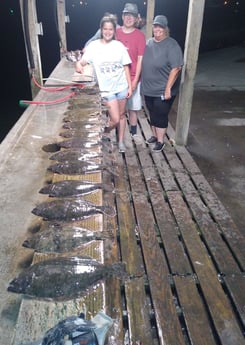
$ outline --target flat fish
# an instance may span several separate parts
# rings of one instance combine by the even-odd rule
[[[100,152],[94,152],[84,149],[79,149],[75,150],[67,150],[55,153],[48,158],[51,160],[55,160],[59,162],[70,161],[77,161],[75,160],[82,161],[90,161],[94,159],[103,157],[102,153]]]
[[[103,165],[104,164],[90,164],[89,162],[83,161],[65,161],[63,162],[59,162],[48,167],[47,170],[54,172],[52,173],[71,175],[80,175],[92,173],[101,171],[106,170],[116,176],[118,175],[116,167]]]
[[[76,226],[55,224],[51,226],[46,230],[42,230],[34,234],[26,239],[22,244],[23,247],[35,250],[35,252],[44,253],[48,253],[52,252],[57,253],[64,253],[69,252],[87,245],[93,241],[98,240],[103,240],[110,237],[105,235],[100,232],[93,231],[83,228]]]
[[[114,276],[122,279],[126,277],[125,266],[123,263],[117,263],[110,265],[104,265],[93,259],[76,256],[68,257],[63,257],[59,256],[59,257],[42,261],[32,265],[14,278],[9,284],[7,290],[14,293],[24,294],[32,297],[48,299],[60,299],[64,300],[76,298],[82,295],[86,289],[99,281],[108,277]]]
[[[96,205],[80,198],[75,199],[69,198],[64,198],[62,199],[57,199],[52,201],[48,201],[38,204],[32,211],[32,213],[38,216],[42,217],[46,220],[68,221],[73,220],[80,220],[85,219],[94,215],[100,213],[104,214],[110,217],[114,217],[116,214],[114,207],[110,206],[104,206]]]
[[[101,115],[101,112],[96,110],[94,111],[93,112],[90,108],[89,110],[85,109],[76,109],[72,110],[69,110],[64,113],[64,116],[71,116],[75,115],[75,116],[79,115],[81,117],[92,117],[96,116],[94,117]]]
[[[91,131],[99,133],[102,131],[102,126],[99,126],[98,123],[90,124],[84,124],[84,122],[82,121],[71,121],[73,122],[68,122],[64,123],[62,127],[65,129],[77,129],[84,130],[84,132],[89,131]]]
[[[99,145],[100,143],[99,141],[91,140],[89,141],[83,138],[81,138],[75,137],[77,138],[73,138],[59,142],[58,142],[55,144],[61,148],[81,148],[81,147],[85,148],[89,148],[94,147]]]
[[[79,103],[75,104],[72,104],[67,107],[68,110],[83,109],[87,109],[85,110],[92,111],[94,109],[96,105],[95,104],[87,103]]]
[[[100,96],[98,94],[97,97],[87,97],[87,99],[83,99],[79,94],[78,96],[74,95],[73,97],[69,99],[69,104],[68,109],[73,105],[78,105],[87,106],[85,107],[93,106],[93,108],[95,104],[101,104]]]
[[[92,114],[91,117],[89,113],[84,119],[79,112],[77,113],[73,113],[69,114],[69,113],[63,118],[63,122],[67,122],[76,121],[84,122],[86,124],[96,123],[100,122],[101,118],[101,115],[96,114]]]
[[[47,194],[51,197],[65,197],[76,196],[80,195],[80,196],[89,194],[96,191],[101,190],[108,191],[112,192],[113,190],[112,186],[109,186],[102,183],[92,183],[88,181],[70,180],[64,180],[49,184],[43,187],[39,190],[39,193],[43,194]]]
[[[81,137],[90,139],[94,140],[98,140],[100,139],[99,134],[98,132],[88,132],[83,130],[75,129],[70,129],[63,131],[59,133],[60,136],[64,138],[68,138]]]

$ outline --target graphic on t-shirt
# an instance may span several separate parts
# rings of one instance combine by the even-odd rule
[[[99,66],[100,72],[102,75],[103,73],[106,78],[111,78],[116,76],[120,74],[122,69],[122,65],[120,63],[108,62],[104,62]]]

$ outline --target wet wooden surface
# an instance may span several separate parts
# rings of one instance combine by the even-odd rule
[[[92,202],[115,207],[117,215],[113,217],[99,215],[84,226],[113,235],[108,239],[93,243],[93,248],[79,251],[79,255],[89,255],[105,264],[109,264],[121,261],[125,264],[128,276],[123,280],[112,278],[105,279],[93,291],[80,298],[66,302],[42,301],[24,297],[20,309],[13,345],[20,345],[39,338],[47,330],[63,318],[85,311],[89,319],[101,309],[114,320],[113,327],[109,330],[107,344],[138,344],[150,345],[155,344],[182,345],[245,345],[244,335],[245,327],[245,276],[244,272],[245,260],[245,241],[227,212],[185,148],[171,145],[169,139],[174,137],[174,130],[169,127],[164,152],[154,153],[144,142],[151,134],[147,113],[142,110],[139,115],[138,134],[143,143],[136,145],[132,140],[126,127],[126,154],[119,154],[114,133],[109,147],[113,157],[109,164],[116,169],[117,175],[104,170],[91,177],[91,181],[97,180],[114,187],[114,192],[100,192]],[[53,174],[52,180],[85,178]],[[33,262],[45,259],[43,255],[35,254]],[[84,96],[81,92],[80,99],[92,100],[93,96]]]

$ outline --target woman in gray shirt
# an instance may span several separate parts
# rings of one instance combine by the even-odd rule
[[[167,130],[168,122],[168,115],[176,95],[179,89],[180,79],[180,73],[183,63],[183,54],[178,42],[169,36],[168,22],[166,17],[162,15],[158,15],[154,18],[153,25],[153,37],[148,40],[142,62],[141,87],[141,94],[144,96],[145,104],[149,112],[152,131],[152,136],[146,140],[146,144],[155,144],[153,151],[156,152],[161,152],[165,145],[164,142],[164,137]]]

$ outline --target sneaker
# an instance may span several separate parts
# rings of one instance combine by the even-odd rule
[[[126,150],[126,148],[123,142],[119,142],[118,144],[119,150],[120,153],[124,153]]]
[[[135,144],[142,144],[142,141],[139,135],[135,134],[130,136],[132,137],[133,141],[134,139]]]
[[[104,142],[110,142],[111,140],[109,134],[105,133],[103,133],[101,137],[101,140]]]
[[[144,142],[147,144],[152,144],[157,142],[157,138],[154,136],[152,136]]]
[[[161,152],[163,149],[165,145],[165,143],[157,142],[154,147],[152,151],[155,152]]]

